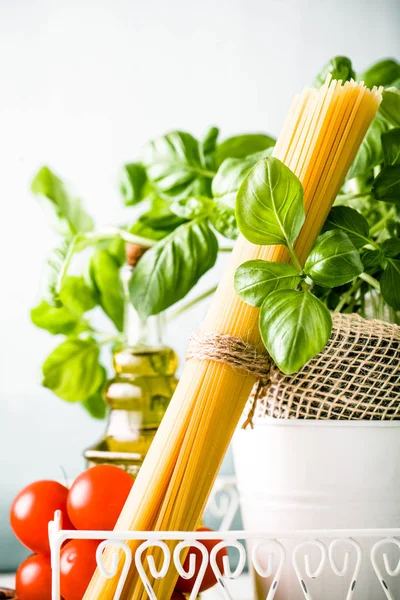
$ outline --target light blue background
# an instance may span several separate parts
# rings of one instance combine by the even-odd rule
[[[36,300],[43,258],[57,240],[44,223],[41,212],[28,191],[30,178],[40,165],[47,162],[76,189],[100,224],[115,223],[124,218],[117,190],[116,176],[119,165],[136,157],[144,141],[177,126],[199,135],[212,123],[222,127],[223,136],[243,131],[265,131],[277,135],[293,94],[312,81],[319,68],[334,54],[349,54],[358,70],[379,58],[392,55],[400,58],[400,3],[396,0],[208,0],[198,3],[182,0],[78,0],[57,3],[52,0],[1,0],[0,5],[0,141],[1,188],[0,249],[1,271],[0,317],[1,336],[0,355],[1,387],[0,410],[0,571],[13,569],[24,553],[9,531],[7,515],[11,499],[23,485],[38,478],[60,478],[60,464],[71,479],[82,467],[81,450],[98,437],[104,425],[94,422],[77,406],[69,406],[39,386],[40,364],[56,341],[30,324],[28,311]],[[189,333],[201,321],[205,306],[182,317],[169,331],[169,340],[183,357]],[[218,280],[222,264],[200,284],[203,288]],[[233,470],[229,456],[224,466],[225,473]]]

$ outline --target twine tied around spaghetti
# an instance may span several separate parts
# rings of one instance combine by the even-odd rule
[[[253,375],[257,380],[250,395],[245,412],[246,420],[242,427],[253,426],[253,418],[260,419],[268,417],[279,418],[345,420],[400,420],[400,326],[377,320],[367,320],[355,314],[333,313],[333,325],[331,337],[323,351],[311,360],[299,371],[292,375],[286,375],[280,371],[266,352],[240,339],[229,335],[197,331],[191,337],[187,359],[210,360],[224,363]]]
[[[270,377],[270,371],[273,363],[266,351],[260,351],[254,346],[246,342],[239,338],[225,334],[211,333],[196,331],[191,336],[186,357],[187,359],[210,360],[223,363],[228,365],[235,369],[240,369],[257,378],[257,382],[254,387],[250,399],[250,404],[247,416],[241,428],[245,429],[249,426],[253,428],[253,418],[257,402],[262,395],[265,395]]]

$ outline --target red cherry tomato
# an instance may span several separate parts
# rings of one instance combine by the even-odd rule
[[[48,522],[54,518],[54,514],[56,510],[61,510],[63,519],[63,529],[74,529],[74,528],[68,517],[66,503],[67,503],[68,489],[56,481],[44,481],[46,480],[33,483],[24,488],[16,497],[11,507],[10,516],[11,527],[19,540],[28,548],[34,552],[45,554],[49,554],[50,550],[48,536]]]
[[[112,530],[115,525],[133,484],[133,480],[129,474],[117,467],[110,465],[99,465],[85,471],[77,477],[70,489],[68,496],[67,506],[69,517],[77,529],[102,530]]]
[[[27,558],[19,567],[16,574],[16,593],[19,600],[51,600],[51,574],[50,557],[41,555],[34,555]]]
[[[64,547],[61,552],[60,561],[60,580],[61,594],[65,600],[82,600],[96,567],[96,550],[101,541],[97,540],[70,540]]]
[[[202,560],[202,555],[200,550],[195,547],[191,547],[184,563],[184,569],[188,571],[189,567],[190,554],[194,554],[196,557],[196,566],[195,575],[189,579],[179,578],[176,585],[176,591],[186,594],[190,594],[195,584]],[[200,587],[200,592],[206,591],[218,583],[210,564],[208,565]],[[216,560],[221,573],[223,573],[223,556],[227,556],[227,550],[224,548],[217,552]],[[200,540],[200,543],[204,544],[210,556],[212,549],[222,540]],[[201,526],[197,531],[211,531],[213,530]]]

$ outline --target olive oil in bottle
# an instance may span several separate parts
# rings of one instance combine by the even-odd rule
[[[128,244],[127,253],[127,264],[120,270],[125,299],[124,336],[125,340],[122,346],[116,349],[113,355],[113,367],[116,375],[106,383],[105,398],[110,410],[105,434],[97,444],[84,452],[89,467],[99,464],[114,464],[128,471],[132,476],[136,476],[144,459],[164,415],[177,384],[175,374],[178,364],[177,355],[172,349],[164,345],[162,339],[163,315],[156,315],[142,320],[130,301],[129,294],[129,283],[137,261],[146,249]]]

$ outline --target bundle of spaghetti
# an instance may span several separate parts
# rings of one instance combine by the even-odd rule
[[[209,359],[197,360],[188,360],[176,391],[116,526],[116,530],[171,530],[182,531],[196,529],[218,471],[255,381],[255,376],[226,364]],[[380,104],[381,89],[368,90],[362,83],[334,81],[328,79],[321,89],[305,89],[301,95],[295,97],[273,154],[287,165],[301,180],[304,190],[306,218],[296,244],[297,255],[303,265],[319,233],[363,138]],[[289,262],[287,250],[282,246],[255,246],[240,236],[236,243],[229,262],[202,327],[202,331],[228,334],[260,347],[258,324],[258,309],[243,303],[234,291],[233,282],[236,268],[245,261],[259,259],[281,262]],[[85,600],[112,600],[118,578],[107,580],[96,570],[85,596]],[[146,600],[148,594],[134,569],[132,568],[122,595],[123,600]],[[166,578],[159,580],[149,578],[158,600],[168,600],[172,594],[177,576],[175,569],[171,568]],[[128,542],[134,551],[138,544]]]

